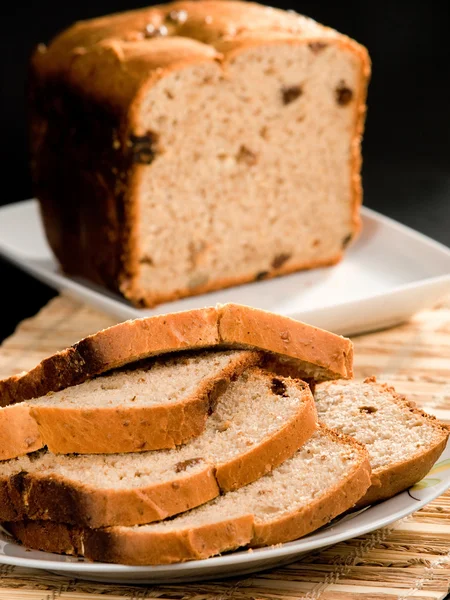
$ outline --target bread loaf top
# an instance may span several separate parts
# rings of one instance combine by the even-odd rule
[[[334,40],[359,54],[364,64],[364,75],[368,76],[370,68],[367,51],[353,40],[302,15],[248,2],[212,0],[176,2],[79,22],[63,32],[47,47],[41,44],[35,53],[34,64],[41,77],[64,77],[77,88],[88,89],[94,98],[116,109],[122,110],[129,105],[144,82],[151,85],[170,71],[196,62],[211,61],[221,62],[240,48],[286,40],[310,42],[312,51],[319,51],[323,40]],[[95,68],[96,78],[91,76]]]

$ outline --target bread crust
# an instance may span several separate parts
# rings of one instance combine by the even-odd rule
[[[5,527],[25,545],[30,548],[38,548],[47,552],[54,552],[60,554],[77,555],[83,553],[82,536],[81,529],[77,529],[65,524],[55,523],[48,521],[21,521],[17,522],[5,523]]]
[[[131,525],[147,523],[174,515],[204,503],[229,489],[235,489],[249,483],[293,455],[317,428],[317,417],[313,398],[308,386],[300,381],[293,380],[289,384],[297,387],[303,400],[296,414],[281,428],[270,437],[239,456],[225,463],[214,465],[204,461],[201,468],[197,467],[184,477],[145,487],[128,489],[101,488],[77,482],[59,475],[47,476],[21,472],[13,476],[0,476],[0,521],[8,521],[28,519],[47,519],[86,526],[93,528],[116,525]]]
[[[232,550],[250,543],[253,533],[254,515],[246,515],[238,518],[231,518],[218,524],[202,526],[193,531],[183,531],[177,535],[153,534],[150,540],[144,536],[135,537],[129,529],[121,528],[90,530],[65,524],[48,521],[22,521],[3,524],[25,547],[63,554],[84,556],[92,560],[133,565],[168,564],[206,558],[227,550]]]
[[[318,370],[317,379],[352,377],[353,345],[348,339],[286,317],[242,305],[231,303],[217,306],[127,321],[100,331],[81,340],[72,346],[45,359],[31,370],[0,381],[0,406],[5,406],[58,391],[83,382],[106,371],[149,357],[176,351],[217,347],[237,348],[244,345],[266,351],[288,356],[303,363],[309,363]],[[269,339],[265,339],[255,331],[244,332],[245,325],[251,323],[257,328],[264,327]],[[240,321],[234,327],[231,321],[234,317]],[[307,343],[302,340],[302,335],[307,339]]]
[[[30,415],[28,406],[24,403],[9,407],[0,411],[0,460],[5,460],[35,451],[42,447],[43,445],[38,426],[35,420]]]
[[[96,528],[112,525],[131,525],[153,522],[190,509],[216,497],[220,492],[214,473],[214,467],[204,462],[200,468],[176,480],[134,489],[118,489],[98,488],[69,480],[61,476],[44,477],[38,474],[20,473],[12,477],[0,477],[0,515],[4,516],[9,515],[8,521],[25,519],[59,521],[82,526]]]
[[[372,478],[372,483],[365,495],[357,502],[357,508],[362,508],[389,498],[408,489],[421,480],[427,475],[446,447],[449,432],[443,433],[443,437],[438,443],[420,455],[414,456],[403,462],[394,464],[388,469],[381,472],[375,471]]]
[[[307,534],[328,522],[339,514],[351,508],[370,484],[370,466],[366,449],[351,439],[329,432],[330,436],[344,440],[359,454],[360,460],[340,483],[334,486],[325,496],[318,499],[307,507],[267,523],[258,523],[253,514],[227,518],[218,523],[200,525],[188,529],[153,532],[141,532],[121,527],[93,531],[58,523],[36,522],[7,523],[6,527],[24,546],[48,551],[83,555],[93,560],[138,565],[171,563],[205,558],[246,545],[255,547],[286,542]]]
[[[354,122],[350,155],[352,204],[349,227],[354,238],[360,227],[359,207],[362,195],[360,172],[361,162],[360,141],[364,124],[366,90],[371,67],[366,49],[345,36],[302,17],[248,3],[206,1],[199,3],[185,1],[111,16],[76,24],[57,37],[48,48],[36,51],[32,65],[31,90],[32,117],[31,121],[33,168],[36,193],[41,203],[45,227],[50,245],[67,273],[86,277],[121,293],[136,305],[153,306],[159,303],[252,281],[255,274],[212,281],[201,287],[180,289],[157,294],[140,289],[138,282],[139,268],[137,223],[138,219],[137,186],[148,165],[134,163],[129,145],[133,135],[145,135],[139,114],[145,94],[168,74],[202,63],[214,64],[225,72],[228,62],[251,46],[275,44],[336,44],[357,56],[361,63],[360,84],[354,99]],[[268,276],[273,277],[297,270],[331,264],[340,260],[342,253],[333,257],[284,267],[271,271]],[[168,36],[149,47],[144,33],[149,22],[166,27]],[[170,16],[184,10],[190,15],[187,23],[175,22]],[[95,136],[85,128],[86,116],[96,125]],[[64,208],[57,200],[62,194],[65,198]],[[87,166],[91,163],[97,165],[95,174]],[[68,163],[79,167],[71,170],[63,167]],[[99,75],[93,80],[91,74],[94,68]],[[205,17],[212,17],[212,23],[205,24]]]
[[[235,304],[224,304],[221,309],[219,315],[219,333],[222,344],[237,344],[261,349],[267,352],[309,363],[315,380],[334,378],[334,373],[341,373],[343,378],[351,378],[353,374],[353,346],[350,340],[330,333],[324,330],[272,313]],[[299,375],[311,376],[308,365],[299,365]]]

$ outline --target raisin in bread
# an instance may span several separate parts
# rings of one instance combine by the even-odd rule
[[[288,372],[300,377],[321,380],[352,377],[353,347],[349,339],[280,315],[242,305],[231,304],[160,315],[124,322],[88,336],[72,346],[45,359],[28,372],[17,374],[0,381],[0,407],[38,397],[76,385],[107,371],[151,356],[192,349],[225,347],[258,349],[268,353],[267,362],[271,370],[277,370],[281,361]]]
[[[149,359],[130,368],[117,370],[55,393],[50,393],[40,398],[0,408],[0,460],[13,458],[47,446],[52,453],[76,454],[136,452],[175,447],[200,434],[219,394],[223,393],[229,382],[239,376],[249,367],[262,362],[263,354],[250,351],[212,351],[200,353],[182,354],[159,360]]]
[[[131,564],[160,564],[207,558],[216,554],[243,546],[263,546],[285,542],[301,537],[325,524],[338,515],[352,507],[370,485],[370,468],[366,449],[354,441],[321,428],[293,457],[267,475],[239,490],[225,494],[203,506],[167,521],[136,527],[118,527],[96,530],[60,523],[37,521],[7,523],[6,527],[27,547],[53,552],[82,555],[94,560]]]
[[[303,382],[275,376],[256,368],[246,371],[221,394],[212,415],[208,418],[202,434],[177,449],[129,454],[103,455],[57,455],[44,451],[0,463],[0,521],[30,519],[48,519],[93,527],[140,524],[162,519],[204,503],[221,493],[241,487],[257,479],[292,456],[317,430],[317,416],[313,398],[308,385]]]
[[[366,91],[370,68],[366,49],[344,35],[303,16],[252,3],[217,0],[203,0],[172,3],[77,23],[55,38],[49,46],[40,45],[33,58],[31,80],[31,130],[32,172],[48,239],[66,274],[79,275],[118,291],[135,304],[147,306],[216,289],[337,262],[360,227],[359,207],[361,200],[360,165]]]
[[[375,378],[368,378],[364,382],[350,381],[339,381],[317,385],[315,392],[315,399],[320,421],[335,430],[351,436],[365,445],[369,453],[372,470],[372,485],[357,505],[364,506],[388,498],[408,488],[425,476],[444,450],[449,436],[449,429],[434,418],[417,409],[415,405],[396,393],[394,389],[384,384],[377,384]]]

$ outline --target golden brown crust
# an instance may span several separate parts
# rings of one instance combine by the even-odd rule
[[[201,526],[192,531],[186,530],[175,535],[162,532],[153,534],[150,540],[145,536],[136,536],[131,529],[118,528],[91,530],[48,521],[28,521],[4,523],[5,527],[26,547],[64,554],[85,556],[91,560],[135,565],[166,564],[206,558],[227,550],[232,550],[247,544],[252,540],[254,518],[252,514],[236,518],[231,518],[218,524]]]
[[[246,341],[257,349],[284,354],[303,362],[310,363],[322,372],[323,378],[351,377],[353,352],[350,340],[288,318],[240,305],[226,304],[219,308],[212,307],[156,316],[124,322],[88,336],[72,346],[45,359],[30,371],[0,381],[0,407],[45,395],[51,391],[57,391],[80,383],[109,370],[152,356],[183,350],[207,348],[222,346],[234,348]],[[269,342],[250,332],[245,335],[236,328],[239,338],[233,340],[230,329],[233,325],[227,326],[222,338],[218,327],[223,314],[234,313],[243,320],[247,311],[250,319],[258,329],[264,323],[268,333],[272,331]],[[294,341],[281,341],[275,331],[275,325]],[[302,334],[314,345],[302,342]],[[272,348],[270,339],[276,345]],[[316,364],[318,359],[324,364]]]
[[[176,562],[208,558],[215,554],[229,550],[235,549],[250,542],[253,529],[253,515],[246,515],[236,518],[229,518],[218,524],[206,524],[193,529],[176,532],[158,532],[148,537],[144,535],[137,538],[130,529],[122,528],[113,528],[109,530],[91,531],[83,536],[86,549],[90,559],[129,564],[168,564]]]
[[[137,452],[173,448],[197,436],[203,431],[209,405],[207,397],[192,399],[187,402],[164,406],[116,408],[105,407],[84,409],[52,406],[32,408],[30,412],[37,424],[43,441],[40,447],[47,446],[48,450],[56,454],[108,454]]]
[[[227,344],[232,343],[259,348],[268,352],[310,363],[309,367],[318,372],[314,374],[316,379],[333,377],[333,374],[340,373],[343,378],[352,378],[353,352],[353,347],[350,340],[330,333],[324,330],[275,314],[235,304],[225,304],[221,310],[219,319],[219,332],[222,343]]]
[[[36,421],[30,416],[27,404],[19,404],[17,405],[0,410],[0,460],[5,460],[29,453],[39,449],[44,445],[42,441]]]
[[[175,480],[134,489],[99,488],[82,484],[59,476],[46,477],[39,474],[21,473],[11,477],[0,477],[0,519],[11,520],[21,520],[25,519],[61,521],[66,523],[95,528],[111,525],[132,525],[153,522],[190,509],[216,497],[220,492],[214,474],[214,467],[204,462],[200,467],[183,477]]]
[[[372,484],[364,496],[357,502],[357,508],[361,508],[389,498],[409,488],[426,476],[446,447],[448,436],[448,431],[436,444],[419,455],[414,456],[400,463],[396,463],[387,469],[381,471],[377,470],[373,472],[372,480]]]
[[[241,456],[219,465],[203,464],[184,477],[146,487],[126,489],[103,488],[82,484],[62,476],[48,476],[21,472],[11,477],[0,476],[0,521],[8,521],[28,519],[47,519],[91,527],[143,524],[166,518],[204,503],[230,488],[236,488],[249,483],[293,455],[314,432],[317,427],[317,417],[312,396],[308,386],[302,382],[293,380],[288,384],[297,386],[303,401],[299,403],[298,411],[282,429]]]
[[[17,522],[5,523],[6,528],[26,547],[39,549],[48,552],[52,552],[60,554],[77,555],[82,554],[83,550],[83,546],[81,542],[83,536],[82,529],[72,528],[68,525],[46,521],[25,521]]]
[[[66,272],[75,275],[81,275],[122,293],[135,304],[151,306],[162,302],[251,281],[254,276],[217,280],[197,289],[181,289],[165,294],[152,294],[139,289],[138,280],[137,187],[146,165],[134,164],[129,152],[124,152],[133,136],[145,134],[139,116],[141,103],[147,91],[169,73],[200,63],[214,63],[225,70],[228,62],[251,46],[287,43],[303,44],[320,43],[335,44],[355,54],[361,62],[360,88],[357,92],[351,158],[353,209],[351,228],[355,236],[360,226],[359,213],[362,192],[359,172],[361,163],[360,140],[364,122],[366,89],[371,67],[366,50],[351,39],[304,17],[251,3],[203,0],[178,2],[77,23],[58,36],[48,48],[40,47],[33,57],[31,91],[33,109],[31,138],[36,192],[42,206],[45,227],[50,244]],[[282,268],[271,273],[271,277],[301,269],[334,263],[341,259],[340,255],[324,260]],[[165,35],[148,40],[148,25],[155,31],[164,31]],[[95,136],[85,129],[86,118],[96,124]],[[65,161],[77,166],[74,177],[63,168]],[[98,167],[94,175],[89,167],[89,151]],[[56,200],[63,194],[65,198],[64,207]],[[76,130],[78,138],[71,137],[71,130]],[[189,15],[187,21],[179,17],[184,13]]]
[[[205,558],[246,545],[259,546],[286,542],[307,534],[330,521],[334,517],[351,508],[370,485],[370,468],[367,452],[363,446],[348,438],[328,431],[329,436],[343,440],[358,453],[360,459],[347,476],[320,498],[307,507],[267,523],[258,523],[254,516],[250,514],[227,518],[218,523],[200,525],[186,529],[148,532],[119,527],[94,531],[55,523],[31,522],[7,523],[6,528],[27,547],[49,551],[83,555],[93,560],[129,564],[164,564]]]

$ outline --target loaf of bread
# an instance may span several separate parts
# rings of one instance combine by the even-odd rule
[[[309,386],[298,380],[284,379],[254,368],[247,371],[229,386],[219,397],[214,411],[207,421],[202,434],[176,449],[126,454],[90,455],[56,455],[44,450],[0,463],[0,521],[27,519],[48,519],[92,527],[141,524],[163,519],[201,504],[223,493],[243,486],[259,478],[289,458],[313,435],[317,428],[317,414]]]
[[[115,371],[40,398],[0,408],[0,460],[17,457],[34,451],[45,446],[52,452],[58,454],[79,453],[83,454],[137,452],[175,447],[198,435],[203,431],[208,414],[212,411],[218,395],[222,393],[231,380],[236,378],[249,367],[262,362],[262,353],[243,351],[216,351],[171,355],[166,359],[150,359],[128,368]]]
[[[160,315],[121,323],[87,337],[70,347],[45,359],[30,371],[15,375],[0,381],[0,406],[6,406],[62,390],[81,383],[104,372],[153,356],[179,351],[218,347],[255,349],[264,351],[273,356],[267,359],[269,369],[274,369],[281,360],[296,377],[318,380],[352,377],[353,355],[353,345],[349,339],[280,315],[249,307],[230,303],[207,308]]]
[[[136,305],[147,306],[216,289],[337,262],[360,227],[359,208],[361,201],[360,165],[366,91],[370,67],[366,50],[356,42],[303,16],[251,3],[231,1],[204,0],[173,3],[78,23],[59,35],[48,47],[40,44],[33,58],[30,88],[32,172],[48,239],[65,273],[84,277],[118,291]]]
[[[6,527],[29,548],[61,553],[83,555],[93,560],[131,564],[159,564],[206,558],[242,546],[261,546],[282,543],[301,537],[325,524],[354,505],[370,484],[370,467],[366,449],[352,439],[321,428],[293,457],[271,472],[270,476],[265,476],[243,488],[226,494],[203,506],[171,520],[137,527],[115,527],[96,530],[49,521],[7,522]]]

